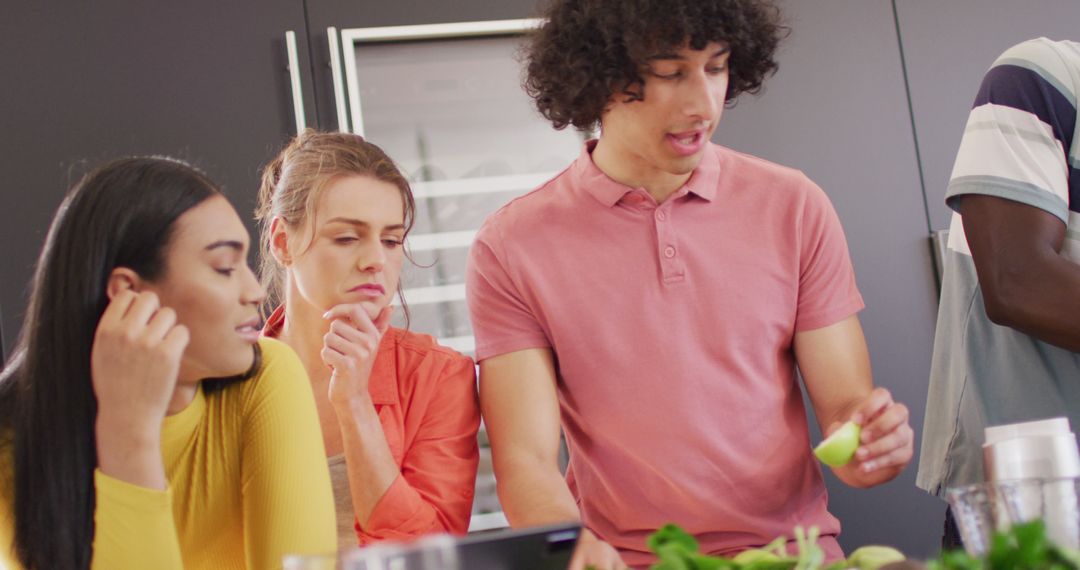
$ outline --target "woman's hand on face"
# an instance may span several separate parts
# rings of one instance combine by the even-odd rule
[[[350,406],[360,398],[368,397],[368,382],[381,340],[389,326],[392,308],[386,306],[373,318],[361,304],[344,304],[333,307],[323,317],[331,321],[330,330],[324,337],[324,345],[321,356],[325,364],[332,368],[328,399],[336,406]]]
[[[189,341],[189,333],[186,327],[177,323],[176,313],[168,307],[161,307],[157,295],[151,292],[136,293],[125,289],[113,297],[99,321],[94,338],[91,356],[91,370],[93,389],[98,402],[98,418],[107,420],[118,428],[131,430],[135,433],[155,433],[160,427],[175,389],[182,355]]]

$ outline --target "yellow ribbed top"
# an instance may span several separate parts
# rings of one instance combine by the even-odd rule
[[[164,420],[162,436],[163,458],[169,487],[165,492],[146,489],[95,472],[96,503],[93,569],[153,568],[158,569],[256,569],[279,568],[284,554],[335,552],[336,544],[334,509],[325,454],[310,385],[300,361],[285,344],[266,338],[259,340],[263,355],[262,371],[255,377],[206,396],[200,388],[190,406]],[[12,553],[12,501],[10,453],[0,464],[0,568],[18,569]]]

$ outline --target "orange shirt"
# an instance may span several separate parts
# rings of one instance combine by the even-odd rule
[[[448,532],[463,534],[467,531],[471,512],[479,454],[477,439],[480,417],[475,379],[475,369],[472,359],[440,345],[430,336],[391,327],[382,339],[369,382],[369,389],[391,452],[401,472],[377,504],[363,528],[357,520],[356,529],[360,545],[385,540],[405,540],[429,533]],[[284,305],[273,311],[262,333],[273,338],[279,335],[284,323]]]

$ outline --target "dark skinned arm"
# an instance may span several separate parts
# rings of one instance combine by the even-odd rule
[[[1046,342],[1074,352],[1080,352],[1080,266],[1060,255],[1067,228],[1060,219],[1041,209],[1011,200],[986,195],[963,195],[958,198],[958,206],[984,298],[987,315],[996,324],[1010,327]]]

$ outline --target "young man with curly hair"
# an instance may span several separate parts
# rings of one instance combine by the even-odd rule
[[[824,192],[799,172],[710,143],[725,104],[744,92],[756,92],[777,66],[772,55],[784,31],[775,8],[761,0],[556,0],[527,52],[526,89],[556,128],[601,129],[566,170],[534,191],[509,203],[487,220],[471,250],[467,287],[481,370],[481,402],[492,447],[500,499],[513,526],[524,526],[580,518],[586,528],[570,568],[614,569],[651,563],[645,537],[667,522],[676,522],[696,536],[704,552],[729,555],[792,534],[794,526],[819,526],[828,559],[840,559],[839,522],[829,514],[821,470],[811,454],[806,413],[794,368],[799,368],[821,427],[828,432],[851,419],[864,427],[855,460],[833,472],[851,486],[868,487],[892,480],[911,459],[913,435],[906,408],[873,384],[866,346],[856,313],[863,307],[839,222]],[[565,480],[558,466],[560,420],[571,452]]]

